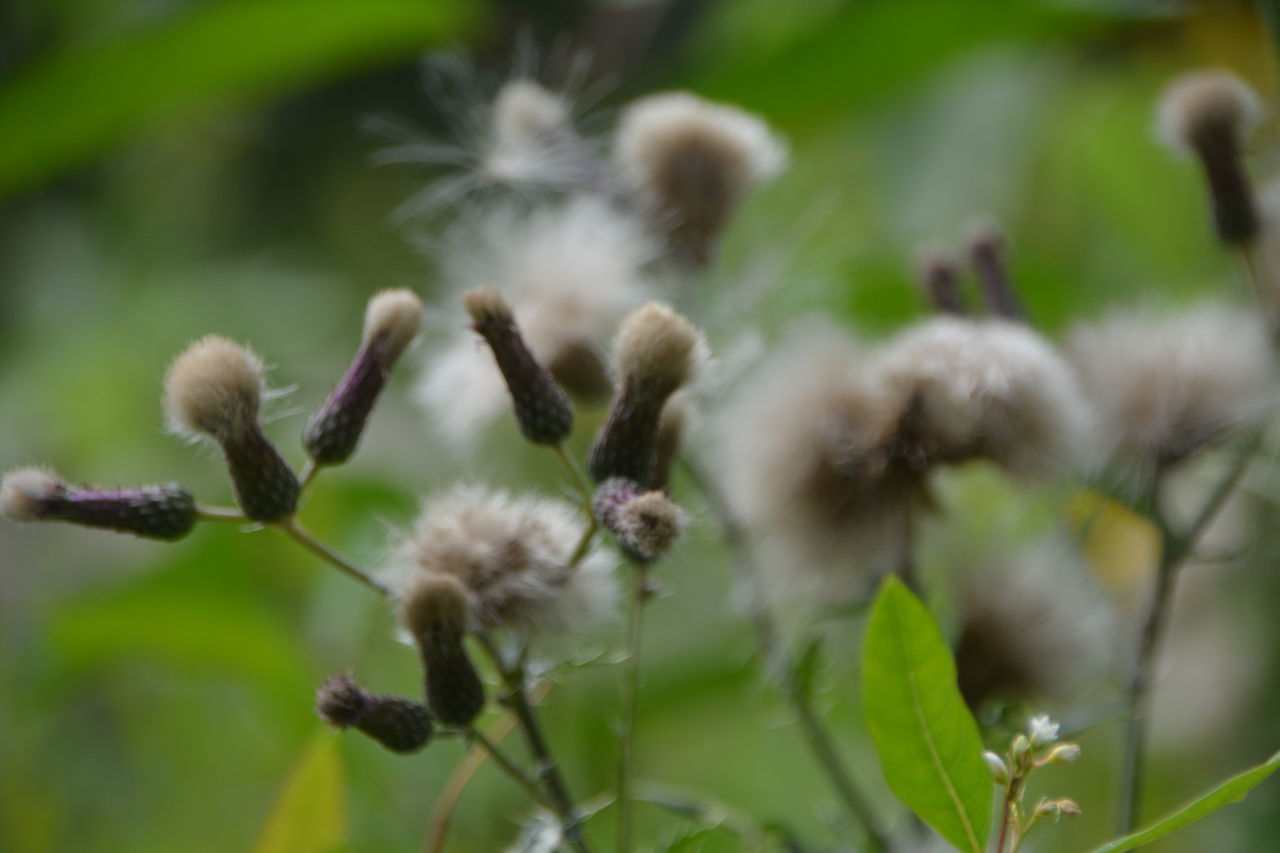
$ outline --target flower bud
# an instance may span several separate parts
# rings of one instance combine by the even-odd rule
[[[665,555],[681,533],[684,523],[683,512],[660,490],[647,491],[636,482],[620,478],[611,478],[599,486],[593,501],[593,509],[602,526],[613,533],[623,551],[631,558],[644,563],[653,561]]]
[[[1255,93],[1235,75],[1219,71],[1197,71],[1178,77],[1164,91],[1158,109],[1158,122],[1162,137],[1174,148],[1194,153],[1203,168],[1211,199],[1216,233],[1223,242],[1234,245],[1249,244],[1258,235],[1259,218],[1251,186],[1241,156],[1243,143],[1260,118],[1261,106]]]
[[[48,470],[33,467],[11,471],[0,483],[0,515],[13,521],[60,520],[84,526],[134,534],[141,537],[172,541],[184,537],[197,522],[197,510],[193,496],[176,484],[152,485],[133,488],[104,490],[70,486]]]
[[[194,343],[173,361],[165,377],[165,406],[171,428],[182,434],[213,439],[223,450],[240,507],[249,519],[264,522],[280,521],[294,514],[300,490],[296,476],[261,429],[258,418],[264,387],[262,363],[253,353],[225,338],[210,334]]]
[[[1024,320],[1025,314],[1008,270],[1006,245],[1004,235],[995,222],[986,222],[977,226],[970,237],[967,249],[970,260],[980,281],[987,308],[994,315],[1013,320]]]
[[[1055,822],[1062,816],[1072,818],[1079,817],[1082,813],[1079,805],[1072,800],[1065,798],[1058,799],[1040,799],[1033,814],[1037,817],[1044,817],[1051,816]]]
[[[1013,739],[1010,752],[1015,764],[1020,764],[1031,751],[1031,743],[1025,734],[1019,733]]]
[[[1047,764],[1063,765],[1074,763],[1081,756],[1081,749],[1079,745],[1074,743],[1064,743],[1054,746],[1041,762]]]
[[[621,477],[645,484],[652,482],[656,467],[659,423],[664,406],[670,396],[692,376],[704,354],[705,345],[700,331],[686,319],[661,303],[653,302],[635,311],[625,320],[618,334],[615,357],[621,383],[612,403],[608,418],[595,438],[588,461],[589,472],[597,483],[613,477]]]
[[[403,697],[372,694],[362,688],[348,675],[335,675],[326,680],[317,693],[317,713],[329,724],[339,729],[354,727],[393,752],[400,753],[416,752],[428,744],[433,734],[434,728],[427,707]]]
[[[407,289],[384,290],[371,299],[367,307],[362,344],[342,379],[308,423],[303,439],[308,454],[318,465],[336,465],[347,461],[356,449],[368,418],[396,362],[416,337],[421,327],[422,304],[418,297]]]
[[[665,491],[669,488],[672,472],[681,450],[690,417],[690,402],[679,395],[669,400],[664,406],[659,420],[655,451],[655,459],[652,476],[648,484],[652,489]]]
[[[526,438],[536,444],[557,445],[571,433],[573,422],[573,409],[566,394],[549,371],[537,362],[528,348],[517,326],[512,312],[499,292],[492,288],[481,288],[464,294],[463,303],[473,322],[473,329],[485,339],[492,351],[512,396],[517,424]]]
[[[983,756],[992,774],[993,779],[996,785],[1003,787],[1007,787],[1009,785],[1011,778],[1008,768],[1003,758],[990,750],[984,752]]]
[[[464,639],[469,617],[470,603],[465,587],[453,577],[442,574],[423,574],[415,580],[401,606],[402,620],[419,647],[425,670],[427,703],[437,718],[449,726],[466,727],[483,709],[485,702],[484,687],[466,651]]]

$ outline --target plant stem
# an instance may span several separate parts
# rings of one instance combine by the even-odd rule
[[[229,507],[210,506],[200,505],[197,509],[197,517],[203,521],[210,521],[240,523],[250,523],[248,518],[238,509]]]
[[[390,590],[367,573],[339,555],[308,532],[294,516],[276,526],[308,550],[336,567],[344,573],[385,596],[390,596]]]
[[[456,766],[435,802],[427,835],[423,847],[424,853],[443,853],[453,812],[467,786],[491,754],[479,742],[472,745],[463,760]],[[487,739],[499,745],[516,727],[515,717],[507,716],[498,721],[491,729]]]
[[[314,480],[320,469],[314,459],[308,458],[298,476],[299,484],[299,495],[304,494]]]
[[[798,718],[810,750],[825,772],[831,784],[850,814],[867,835],[867,850],[875,853],[889,849],[888,837],[877,821],[867,800],[855,784],[822,720],[813,707],[808,694],[798,680],[794,663],[786,652],[776,620],[759,588],[758,569],[745,531],[735,517],[727,501],[712,481],[686,456],[680,462],[718,520],[739,572],[747,588],[750,615],[769,674],[776,679]]]
[[[568,473],[581,500],[581,505],[587,521],[582,535],[569,561],[570,569],[578,566],[589,550],[598,526],[594,513],[592,489],[580,469],[573,462],[561,444],[553,445],[554,451]]]
[[[582,836],[576,807],[545,739],[531,705],[525,683],[525,673],[523,665],[508,666],[502,654],[487,635],[477,634],[477,638],[495,665],[507,689],[504,702],[514,714],[525,738],[529,751],[537,766],[537,776],[547,795],[548,804],[561,820],[565,837],[571,846],[582,853],[588,853],[589,849]]]
[[[631,565],[633,583],[630,596],[625,668],[620,693],[620,710],[618,734],[619,746],[617,785],[618,818],[617,847],[618,853],[630,853],[632,845],[632,820],[631,797],[632,750],[638,701],[639,673],[644,605],[646,598],[647,567],[634,561]]]
[[[465,733],[467,739],[482,748],[507,775],[520,786],[535,803],[551,808],[551,804],[538,786],[538,782],[522,770],[493,742],[473,726],[467,729]]]
[[[1142,626],[1134,668],[1128,688],[1126,730],[1123,746],[1120,797],[1117,813],[1117,829],[1122,834],[1133,831],[1139,818],[1148,739],[1149,706],[1153,667],[1163,630],[1168,617],[1178,572],[1193,551],[1198,540],[1240,481],[1262,437],[1260,430],[1242,445],[1234,462],[1216,486],[1182,534],[1175,534],[1159,506],[1158,496],[1153,493],[1151,503],[1155,510],[1153,517],[1160,531],[1161,553],[1150,604]]]

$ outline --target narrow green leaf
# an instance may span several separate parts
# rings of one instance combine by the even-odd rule
[[[1224,806],[1240,801],[1256,786],[1280,769],[1280,752],[1266,762],[1232,777],[1182,808],[1149,827],[1106,843],[1094,849],[1093,853],[1117,853],[1143,846],[1183,828],[1211,814]]]
[[[344,71],[387,63],[422,50],[457,21],[460,4],[441,0],[347,0],[343,2],[312,2],[308,0],[239,0],[232,2],[200,5],[188,13],[92,50],[53,57],[12,77],[0,94],[0,194],[31,185],[85,161],[149,123],[180,112],[272,94]]]
[[[342,765],[336,737],[329,732],[320,732],[308,745],[286,779],[283,789],[254,848],[255,853],[332,853],[344,844],[348,829]]]
[[[894,577],[885,580],[872,608],[864,651],[864,699],[869,726],[889,787],[918,817],[960,850],[982,853],[988,836],[994,786],[982,756],[982,744],[977,727],[956,686],[956,672],[951,653],[937,625],[923,604]]]

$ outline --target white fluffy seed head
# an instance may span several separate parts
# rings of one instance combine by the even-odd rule
[[[527,633],[545,631],[552,633],[578,631],[612,614],[617,593],[613,562],[605,550],[596,548],[574,569],[568,563],[582,535],[582,524],[573,508],[562,502],[489,490],[476,486],[458,486],[428,499],[413,533],[407,537],[399,553],[400,568],[391,583],[401,599],[410,594],[423,576],[449,576],[465,587],[470,599],[469,625],[478,630],[509,628]]]
[[[867,353],[835,328],[805,324],[792,331],[755,374],[748,376],[725,404],[714,426],[717,463],[728,500],[765,553],[766,587],[781,598],[848,600],[864,593],[877,575],[895,566],[901,556],[908,510],[919,495],[918,480],[888,470],[888,451],[894,441],[902,406],[867,369]]]
[[[1261,103],[1254,91],[1236,75],[1222,70],[1201,70],[1187,73],[1174,79],[1165,89],[1158,104],[1157,119],[1159,135],[1171,147],[1183,151],[1194,150],[1217,137],[1243,141],[1263,116]]]
[[[494,322],[512,323],[514,318],[510,308],[507,304],[501,293],[494,288],[487,286],[468,291],[463,294],[462,301],[464,309],[475,323],[481,325]]]
[[[5,474],[0,483],[0,516],[14,522],[27,522],[40,518],[40,504],[55,496],[65,488],[65,483],[49,468],[31,466],[13,470]]]
[[[754,184],[772,178],[784,168],[787,158],[786,146],[760,118],[735,107],[711,102],[690,93],[675,92],[649,96],[635,101],[624,113],[617,133],[616,156],[623,178],[633,189],[659,199],[672,195],[672,185],[689,180],[689,160],[694,158],[704,168],[715,170],[727,179],[723,188],[736,196]]]
[[[629,315],[619,329],[615,344],[615,363],[619,375],[624,383],[666,390],[668,394],[687,382],[706,358],[706,343],[702,332],[688,320],[663,303],[651,302]]]
[[[952,559],[947,567],[957,611],[956,663],[959,686],[967,702],[975,709],[987,701],[1073,700],[1105,679],[1112,661],[1113,614],[1079,554],[1063,542],[1045,541],[1008,554],[992,555],[982,559]]]
[[[1077,328],[1067,336],[1066,352],[1099,416],[1102,436],[1107,438],[1116,461],[1138,476],[1148,475],[1158,466],[1176,463],[1210,444],[1225,439],[1235,431],[1259,422],[1277,404],[1277,373],[1265,323],[1255,312],[1221,305],[1203,304],[1170,315],[1128,310]]]
[[[496,145],[523,146],[544,144],[556,134],[568,131],[571,127],[571,108],[565,99],[531,80],[522,78],[511,80],[504,84],[495,97],[492,106],[492,129]]]
[[[685,526],[685,514],[663,491],[654,490],[639,495],[623,504],[617,516],[615,532],[620,542],[647,560],[659,559],[667,554],[680,536]]]
[[[363,337],[366,344],[377,338],[384,338],[388,363],[394,363],[415,340],[421,330],[423,309],[421,299],[409,289],[387,289],[376,294],[368,303],[365,318]]]
[[[938,462],[961,462],[970,458],[985,457],[1017,475],[1038,475],[1075,464],[1090,433],[1091,411],[1068,364],[1045,339],[1021,324],[997,320],[972,320],[956,317],[940,317],[910,328],[887,346],[875,364],[883,382],[912,407],[904,428],[925,455]]]
[[[580,399],[607,398],[612,389],[607,370],[608,343],[623,316],[645,301],[653,286],[642,270],[655,254],[652,245],[632,218],[596,198],[579,197],[531,212],[502,207],[490,210],[480,222],[451,235],[445,243],[443,277],[461,291],[490,284],[509,305],[534,358],[549,369],[566,390]],[[509,409],[509,394],[491,352],[470,333],[453,335],[444,349],[430,358],[416,395],[444,438],[456,446],[469,446],[490,422]]]
[[[264,370],[261,360],[250,350],[224,337],[209,335],[192,344],[171,363],[165,378],[164,405],[170,429],[190,437],[203,436],[221,440],[237,435],[256,421],[264,391]]]

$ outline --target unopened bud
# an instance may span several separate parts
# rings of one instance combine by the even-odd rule
[[[664,406],[659,420],[653,473],[648,484],[652,489],[665,491],[669,488],[673,469],[682,447],[690,418],[690,402],[680,394],[668,400]]]
[[[624,552],[633,559],[647,563],[664,556],[679,537],[684,523],[683,512],[663,491],[645,489],[636,482],[620,478],[610,478],[598,488],[593,503],[594,511],[602,526],[613,533]]]
[[[995,222],[983,222],[975,228],[968,242],[968,255],[980,281],[987,308],[993,314],[1007,319],[1022,320],[1025,315],[1008,269],[1004,234]]]
[[[170,541],[180,539],[190,531],[197,521],[197,512],[193,496],[176,484],[154,485],[121,489],[101,489],[70,486],[50,471],[39,468],[24,468],[8,473],[0,484],[0,515],[13,521],[60,520],[84,526],[134,534],[142,537]]]
[[[384,290],[372,298],[367,306],[362,344],[343,377],[320,408],[311,418],[304,433],[304,445],[312,459],[319,465],[336,465],[347,461],[356,449],[368,418],[396,362],[416,337],[421,327],[422,306],[418,297],[407,289]]]
[[[513,313],[497,290],[486,287],[464,293],[463,304],[473,322],[473,329],[483,337],[488,344],[503,375],[513,400],[515,417],[522,434],[534,444],[557,445],[571,433],[573,422],[573,409],[566,394],[549,371],[537,362],[528,348],[516,324]]]
[[[249,519],[265,522],[278,521],[294,514],[300,489],[295,474],[263,432],[258,419],[264,384],[262,362],[250,351],[225,338],[211,334],[189,346],[171,365],[165,378],[165,405],[171,427],[180,433],[214,439],[223,449],[239,505]]]
[[[329,724],[340,729],[353,727],[375,740],[391,751],[399,753],[414,753],[427,745],[433,734],[434,729],[428,709],[419,703],[403,697],[372,694],[360,687],[349,675],[335,675],[326,680],[317,693],[317,713]]]
[[[1062,798],[1058,799],[1041,799],[1035,808],[1034,815],[1038,817],[1051,817],[1056,821],[1061,817],[1075,818],[1080,816],[1082,811],[1077,803],[1069,799]]]
[[[1224,243],[1238,245],[1252,242],[1259,230],[1259,219],[1252,190],[1241,156],[1243,143],[1261,116],[1260,102],[1249,86],[1233,74],[1220,71],[1197,71],[1178,77],[1166,89],[1159,104],[1158,120],[1162,136],[1174,148],[1194,152],[1203,167],[1211,199],[1216,233]]]
[[[1031,743],[1025,734],[1018,733],[1012,741],[1010,753],[1015,763],[1019,763],[1031,752]]]
[[[655,302],[636,310],[625,320],[618,334],[615,357],[621,383],[612,403],[608,418],[595,438],[588,461],[589,470],[596,483],[613,477],[621,477],[645,484],[652,482],[658,455],[658,428],[663,409],[669,397],[691,378],[704,354],[705,345],[701,333],[692,323],[663,304]]]
[[[992,774],[993,779],[996,785],[1003,787],[1008,787],[1011,779],[1009,771],[1004,759],[995,753],[989,750],[984,752],[983,756]]]
[[[415,581],[401,607],[402,620],[419,648],[424,665],[427,702],[438,719],[450,726],[465,727],[482,711],[486,700],[483,685],[468,655],[464,642],[469,617],[470,601],[466,590],[458,580],[445,574],[424,574]]]
[[[960,270],[952,258],[935,251],[925,251],[917,259],[917,274],[924,286],[927,295],[935,308],[941,312],[956,315],[963,315],[967,313],[960,295]]]
[[[1079,745],[1074,743],[1064,743],[1054,746],[1041,762],[1047,764],[1063,765],[1074,763],[1080,756],[1082,751]]]

